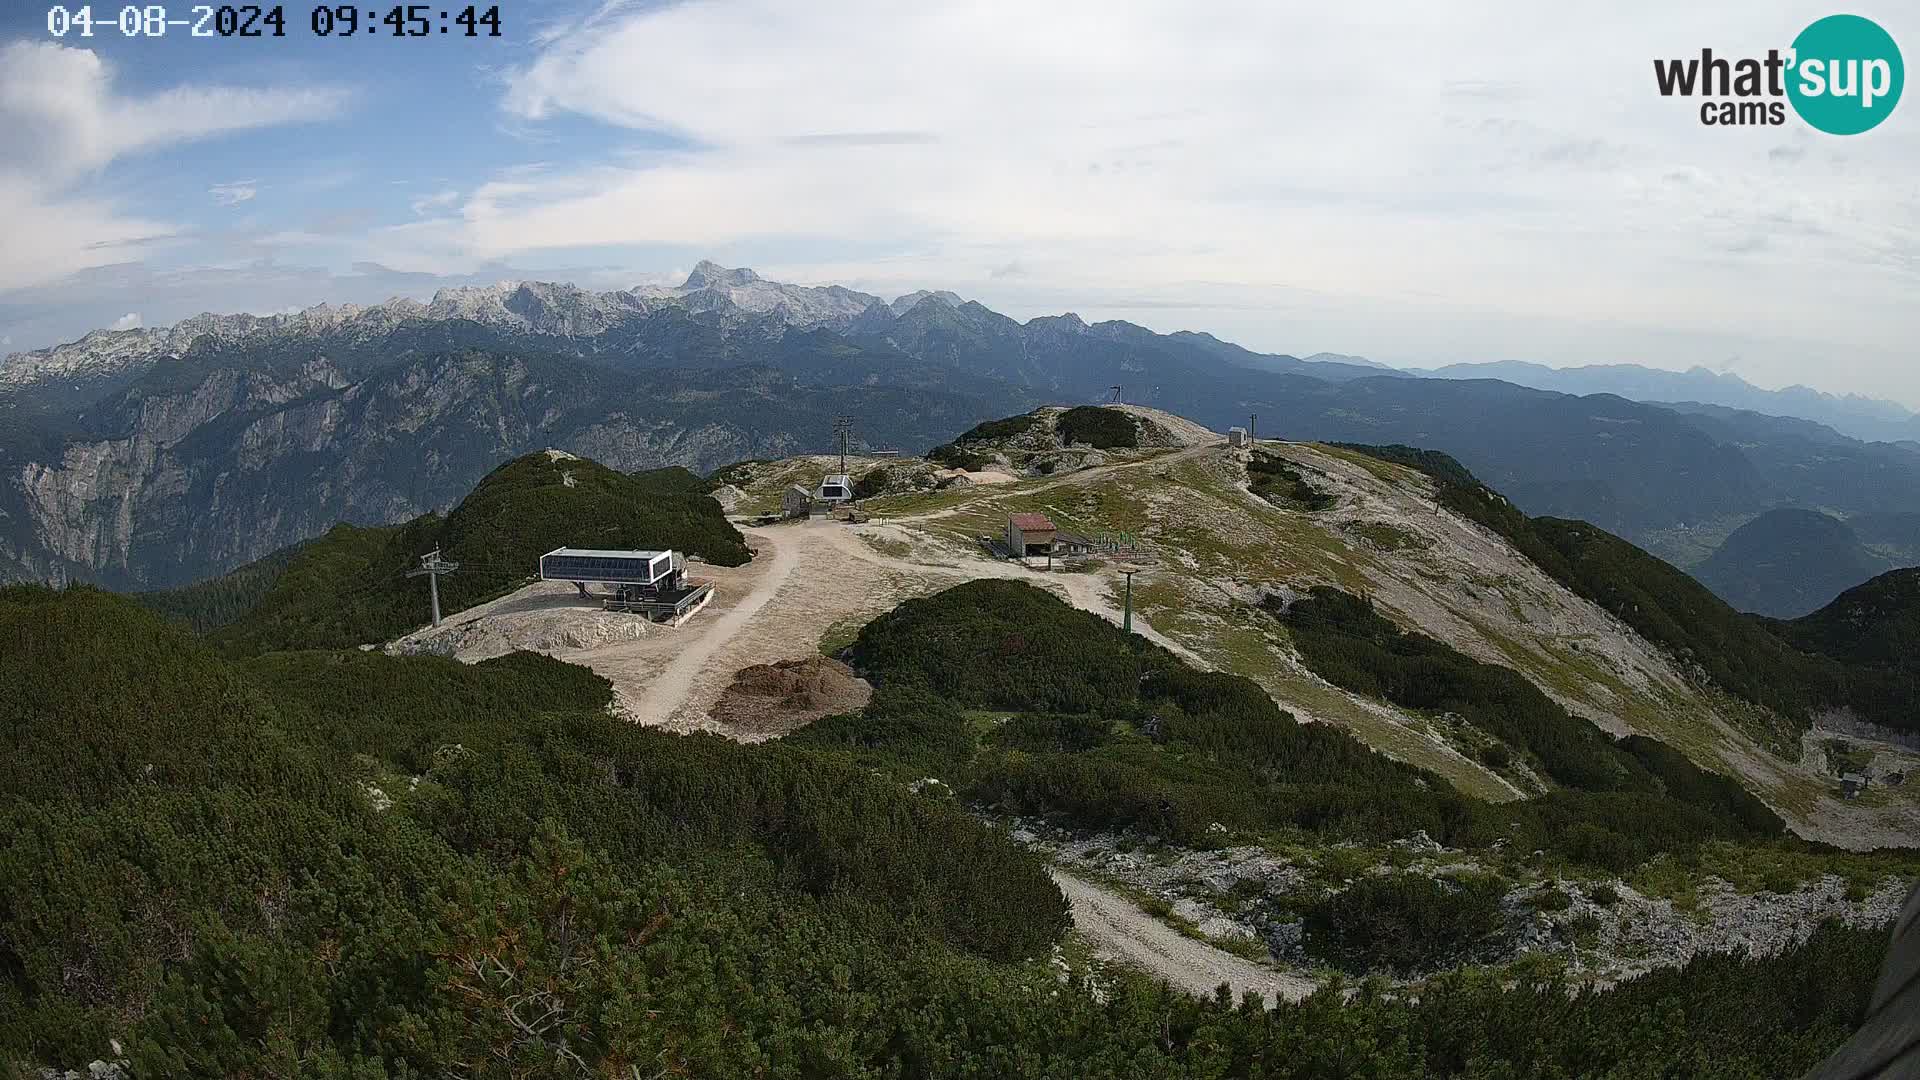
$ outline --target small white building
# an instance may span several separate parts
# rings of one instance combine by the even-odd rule
[[[1249,446],[1251,441],[1247,429],[1239,427],[1231,427],[1227,433],[1229,445],[1236,448],[1243,448]]]
[[[828,474],[822,481],[815,496],[819,501],[831,504],[836,504],[850,501],[853,497],[853,482],[849,474]]]
[[[813,494],[802,486],[795,484],[784,490],[782,497],[782,507],[784,516],[791,518],[808,516],[813,502]]]

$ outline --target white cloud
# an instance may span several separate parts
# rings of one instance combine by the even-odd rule
[[[114,87],[114,69],[93,51],[40,42],[17,42],[0,49],[0,117],[9,133],[0,144],[0,166],[48,177],[63,177],[100,167],[121,156],[218,135],[276,125],[305,122],[338,111],[348,99],[345,90],[324,87],[272,89],[220,86],[180,86],[142,96],[122,94]]]
[[[125,213],[111,201],[74,194],[66,195],[44,192],[0,171],[0,206],[7,207],[8,223],[0,231],[0,291],[55,280],[81,269],[141,258],[154,247],[168,242],[175,232],[175,225]]]
[[[110,329],[117,331],[121,331],[139,328],[143,324],[140,314],[136,312],[131,312],[122,316],[111,324]]]
[[[1888,358],[1861,383],[1900,378],[1920,398],[1920,380],[1894,370],[1916,328],[1909,297],[1920,282],[1920,203],[1905,180],[1920,164],[1912,134],[1794,141],[1796,129],[1708,130],[1688,105],[1654,91],[1650,59],[1700,49],[1760,52],[1788,41],[1807,20],[1786,0],[1682,5],[1626,0],[1600,25],[1572,26],[1552,11],[1503,3],[1338,5],[1309,10],[1257,0],[1211,3],[1201,19],[1186,4],[990,3],[914,7],[869,0],[818,6],[745,0],[737,4],[603,5],[592,33],[550,37],[534,60],[509,75],[503,106],[513,122],[536,125],[571,113],[662,137],[681,148],[479,184],[452,219],[407,231],[404,245],[433,264],[617,244],[816,252],[795,277],[944,287],[971,284],[1017,299],[1070,287],[1109,296],[1158,295],[1196,316],[1222,287],[1272,308],[1305,290],[1375,314],[1340,351],[1407,351],[1409,361],[1517,355],[1553,361],[1634,360],[1684,366],[1695,343],[1755,334],[1754,377],[1792,381],[1804,341]],[[1473,311],[1475,335],[1445,342],[1467,356],[1422,355],[1420,322]],[[1310,307],[1290,326],[1272,318],[1251,343],[1279,348],[1338,327]]]
[[[0,205],[7,206],[8,226],[0,231],[0,290],[55,280],[74,271],[133,259],[180,232],[179,226],[127,210],[114,198],[91,193],[95,174],[119,158],[230,133],[324,118],[343,107],[349,95],[332,88],[253,89],[244,87],[183,85],[147,94],[125,94],[115,86],[115,70],[93,51],[25,40],[0,47]],[[216,201],[245,201],[253,190],[250,184],[221,193],[226,184],[211,189]]]
[[[434,211],[448,208],[459,202],[460,194],[457,190],[448,189],[414,199],[410,205],[412,212],[417,216],[426,216]]]
[[[216,204],[222,206],[231,206],[253,200],[258,194],[258,181],[249,179],[214,185],[208,189]]]

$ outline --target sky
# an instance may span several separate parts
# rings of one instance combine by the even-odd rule
[[[266,311],[430,294],[440,286],[535,278],[605,289],[676,280],[703,257],[789,282],[845,285],[884,295],[948,288],[1020,319],[1062,312],[1212,333],[1267,352],[1356,354],[1404,367],[1501,360],[1728,370],[1766,388],[1796,383],[1920,404],[1920,92],[1871,133],[1831,137],[1804,126],[1702,127],[1697,103],[1658,95],[1651,61],[1693,55],[1764,56],[1833,8],[1775,0],[1617,0],[1599,20],[1526,0],[1160,3],[538,0],[499,3],[502,37],[468,38],[432,5],[428,37],[316,37],[309,2],[286,5],[286,38],[121,37],[115,4],[97,5],[94,36],[51,36],[41,0],[0,13],[0,352],[44,346],[104,326],[162,325],[201,311]],[[1920,6],[1876,0],[1850,10],[1875,19],[1920,59]]]

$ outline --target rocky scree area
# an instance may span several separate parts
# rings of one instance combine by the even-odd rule
[[[1018,821],[1012,825],[1012,838],[1064,869],[1130,894],[1183,933],[1277,966],[1312,969],[1333,966],[1307,929],[1306,911],[1338,898],[1365,877],[1405,874],[1440,880],[1498,872],[1508,887],[1498,901],[1498,929],[1448,962],[1422,971],[1392,973],[1395,982],[1411,983],[1463,964],[1519,969],[1557,969],[1580,981],[1605,986],[1714,951],[1769,957],[1804,941],[1823,922],[1832,918],[1851,926],[1877,928],[1891,925],[1916,882],[1890,876],[1863,893],[1832,873],[1785,891],[1742,892],[1721,878],[1709,875],[1695,883],[1691,905],[1643,891],[1621,879],[1573,882],[1544,873],[1525,881],[1510,877],[1512,863],[1493,868],[1466,852],[1446,848],[1421,833],[1395,843],[1384,853],[1348,846],[1282,855],[1258,846],[1225,846],[1212,850],[1188,849],[1124,834],[1074,835],[1034,821]]]

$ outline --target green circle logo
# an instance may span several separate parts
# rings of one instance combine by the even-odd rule
[[[1852,135],[1868,131],[1883,121],[1897,105],[1904,83],[1904,69],[1899,49],[1890,35],[1875,22],[1860,16],[1843,14],[1822,18],[1804,29],[1793,42],[1793,70],[1787,90],[1793,108],[1809,125],[1829,134]]]

